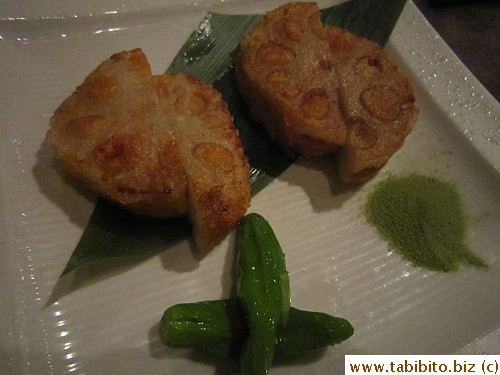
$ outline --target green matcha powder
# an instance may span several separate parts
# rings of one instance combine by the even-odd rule
[[[463,264],[468,264],[487,269],[487,264],[469,250],[465,243],[466,222],[461,198],[452,184],[445,183],[434,178],[414,174],[401,177],[392,176],[381,182],[369,196],[365,208],[368,222],[378,229],[380,234],[397,253],[415,265],[435,271],[450,272],[455,271]]]

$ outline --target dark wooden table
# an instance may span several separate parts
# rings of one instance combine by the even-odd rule
[[[438,33],[467,67],[495,98],[500,102],[500,0],[412,0]]]

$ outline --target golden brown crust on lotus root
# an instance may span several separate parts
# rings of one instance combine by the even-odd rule
[[[341,107],[349,127],[346,145],[335,154],[335,161],[338,175],[341,182],[352,182],[365,180],[375,174],[403,144],[406,137],[411,131],[418,115],[418,110],[414,103],[415,99],[409,82],[380,46],[337,27],[330,26],[326,28],[335,67],[341,82]]]
[[[289,3],[269,12],[241,41],[241,51],[235,62],[235,71],[240,92],[248,105],[250,112],[289,153],[307,156],[315,156],[334,153],[339,179],[344,183],[362,181],[374,175],[404,143],[405,138],[411,131],[418,113],[414,103],[413,91],[407,79],[379,46],[372,42],[336,27],[331,26],[325,27],[321,24],[318,6],[313,3]]]
[[[241,41],[241,52],[235,63],[235,72],[240,92],[245,99],[253,116],[264,125],[270,134],[291,154],[300,154],[308,156],[317,156],[330,153],[346,141],[347,130],[338,103],[339,90],[337,76],[332,67],[331,58],[325,31],[322,26],[317,5],[313,3],[291,3],[276,9],[266,14],[261,22],[254,27]]]
[[[172,120],[173,129],[183,157],[188,179],[188,194],[190,202],[190,216],[194,226],[193,235],[199,249],[209,249],[221,241],[229,231],[234,228],[245,213],[250,201],[249,168],[238,133],[234,127],[232,117],[220,94],[210,86],[190,76],[181,73],[173,75],[165,75],[155,76],[155,81],[162,105]]]
[[[186,176],[177,143],[160,107],[153,83],[149,64],[142,51],[136,49],[115,54],[101,64],[85,78],[84,82],[56,110],[51,120],[51,126],[47,134],[47,141],[54,151],[56,156],[69,172],[81,180],[89,187],[107,199],[139,213],[161,217],[179,216],[188,213],[188,202],[186,192]]]
[[[184,74],[152,76],[148,61],[140,49],[115,54],[97,67],[54,113],[47,135],[47,141],[65,168],[98,194],[135,212],[157,217],[173,217],[189,214],[193,222],[195,242],[200,250],[206,251],[218,244],[235,226],[245,213],[250,201],[250,188],[248,167],[239,138],[226,104],[214,88]]]

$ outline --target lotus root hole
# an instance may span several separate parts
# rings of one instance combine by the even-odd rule
[[[227,173],[232,171],[233,165],[233,157],[231,153],[228,149],[223,146],[216,143],[206,142],[195,144],[193,150],[193,154],[195,157],[204,161],[210,170],[215,171]]]
[[[359,76],[368,78],[377,76],[382,73],[383,67],[380,60],[376,57],[371,57],[365,56],[360,59],[357,63],[355,68],[356,72]]]
[[[294,52],[288,48],[279,45],[274,43],[267,43],[262,46],[259,50],[258,55],[259,60],[264,63],[270,65],[283,65],[288,63],[294,60],[295,56]]]
[[[277,85],[281,84],[285,82],[287,77],[285,72],[281,70],[277,70],[279,71],[274,71],[268,74],[266,78],[266,82],[273,85]]]
[[[372,116],[382,121],[393,121],[398,117],[401,110],[401,101],[397,93],[389,88],[382,86],[374,86],[364,90],[360,95],[360,99],[363,106]]]
[[[321,92],[313,92],[308,94],[304,100],[301,107],[304,115],[308,117],[320,120],[326,117],[329,111],[329,105],[327,96]]]
[[[205,97],[201,94],[197,92],[186,92],[178,97],[175,103],[176,110],[187,112],[198,115],[206,111],[207,107],[207,101]]]
[[[279,25],[278,28],[278,32],[284,37],[292,41],[299,41],[302,35],[302,32],[300,24],[296,21],[284,19]]]
[[[378,137],[377,131],[372,127],[366,124],[365,120],[357,118],[350,121],[349,142],[351,145],[357,149],[367,149],[373,147],[377,143]]]

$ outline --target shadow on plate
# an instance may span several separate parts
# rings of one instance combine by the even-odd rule
[[[301,187],[308,197],[313,210],[318,213],[325,212],[342,208],[343,204],[353,197],[363,185],[362,183],[348,185],[340,183],[336,175],[332,156],[326,156],[314,158],[299,158],[295,163],[294,167],[286,170],[278,179],[290,185]]]
[[[73,178],[67,174],[55,160],[52,152],[47,144],[43,142],[36,154],[36,161],[32,171],[34,178],[37,183],[39,190],[47,199],[55,204],[69,218],[71,222],[81,228],[85,228],[92,205],[96,202],[97,197]]]

